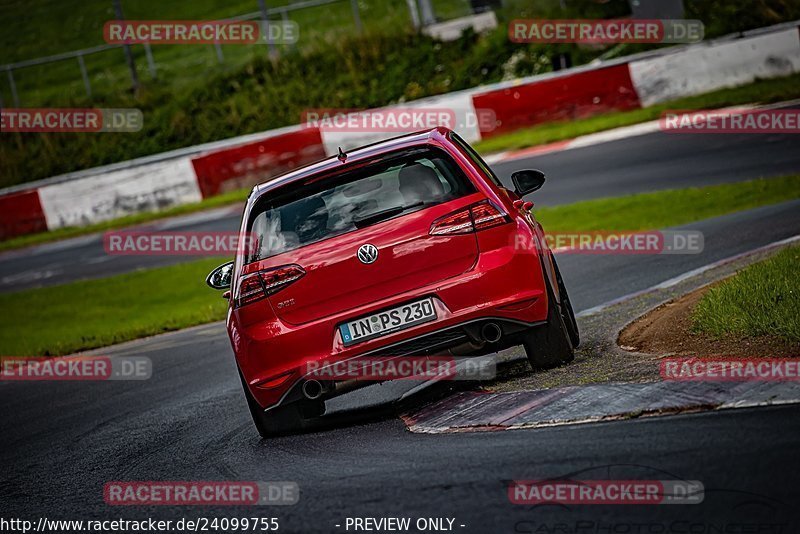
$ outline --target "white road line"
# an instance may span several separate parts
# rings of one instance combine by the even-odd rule
[[[575,317],[584,317],[598,313],[614,305],[632,298],[640,296],[647,293],[672,287],[690,278],[697,276],[715,268],[747,256],[779,247],[795,242],[800,241],[800,234],[781,240],[726,258],[687,272],[645,289],[628,294],[599,305],[580,312]]]
[[[509,150],[485,156],[484,160],[490,165],[525,159],[542,155],[593,146],[654,133],[661,131],[660,119],[654,120],[584,135],[568,140],[539,145],[542,150],[526,155],[525,150],[534,150],[536,146],[521,149]],[[800,104],[800,99],[765,105],[741,105],[709,110],[695,110],[694,112],[707,111],[728,112],[777,109],[794,106]]]

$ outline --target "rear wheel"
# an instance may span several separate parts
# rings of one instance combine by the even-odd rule
[[[553,261],[561,302],[560,311],[568,332],[573,348],[577,348],[580,344],[580,335],[575,315],[567,290],[563,281],[557,264],[554,257]]]
[[[252,396],[240,372],[239,374],[249,409],[257,430],[262,438],[272,437],[290,434],[310,429],[315,419],[324,414],[324,401],[303,400],[277,407],[265,412]]]
[[[547,289],[548,303],[548,312],[546,324],[535,327],[525,334],[523,343],[529,362],[534,369],[549,369],[574,360],[574,347],[568,325],[565,321],[565,316],[569,316],[571,312],[571,307],[568,300],[564,301],[561,305],[557,302],[549,281],[545,274],[545,284]],[[569,305],[569,311],[561,309]],[[575,330],[577,336],[577,326]]]

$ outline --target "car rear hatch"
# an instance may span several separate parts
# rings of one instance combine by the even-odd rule
[[[323,242],[298,250],[291,261],[306,270],[306,276],[270,298],[277,315],[289,323],[300,324],[344,311],[352,310],[392,296],[433,284],[462,274],[474,266],[478,253],[476,235],[432,236],[428,234],[432,221],[443,214],[442,205],[428,210],[420,211],[356,231],[327,242]],[[377,250],[377,259],[372,263],[365,263],[358,258],[359,247],[366,244],[373,245]]]
[[[475,265],[479,251],[476,236],[472,233],[430,235],[433,222],[483,199],[447,154],[438,149],[427,148],[361,168],[350,175],[307,182],[307,191],[295,191],[292,197],[277,200],[256,216],[252,228],[261,243],[260,256],[267,256],[246,266],[245,272],[270,270],[287,265],[298,265],[305,273],[268,298],[278,317],[287,322],[298,325],[369,305],[390,297],[437,283],[462,274]]]

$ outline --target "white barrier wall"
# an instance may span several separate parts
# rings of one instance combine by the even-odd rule
[[[55,179],[29,184],[26,189],[37,193],[48,229],[91,224],[123,216],[201,200],[202,196],[191,160],[200,151],[224,151],[240,145],[294,130],[297,125],[267,132],[234,138],[178,151],[159,161],[134,161],[117,165],[112,169],[95,169],[69,176],[63,181],[52,183]],[[753,82],[757,78],[778,77],[800,72],[800,33],[797,26],[767,29],[766,33],[739,38],[728,38],[661,51],[645,59],[619,58],[616,63],[627,63],[632,81],[642,107],[675,99]],[[504,85],[533,84],[562,75],[602,68],[610,63],[597,63],[561,72],[530,77],[390,106],[380,111],[403,109],[452,110],[455,115],[455,130],[470,143],[482,139],[478,121],[486,119],[481,110],[475,110],[473,97]],[[403,132],[360,132],[322,131],[321,136],[326,155],[335,155],[340,145],[345,151],[399,135]],[[43,218],[35,203],[31,203],[29,220]],[[0,192],[0,196],[16,193],[13,189]]]
[[[629,64],[632,81],[644,107],[688,96],[696,95],[728,87],[733,87],[753,82],[757,78],[768,78],[785,76],[800,72],[800,33],[796,27],[783,31],[740,39],[704,44],[696,44],[674,53],[633,62]]]
[[[450,94],[422,99],[385,108],[368,110],[371,114],[379,114],[385,112],[391,113],[399,108],[408,110],[423,109],[427,111],[437,111],[450,112],[454,115],[455,125],[441,124],[452,128],[468,142],[472,143],[480,140],[481,136],[478,124],[479,118],[474,108],[472,96],[478,90],[468,90]],[[417,128],[404,132],[397,131],[385,132],[363,132],[331,131],[321,130],[321,135],[326,155],[336,155],[339,146],[345,151],[408,133],[412,133],[425,128]]]
[[[146,211],[162,209],[176,205],[200,201],[202,197],[189,156],[176,159],[129,168],[41,187],[39,191],[40,200],[49,230],[67,226],[86,225]]]

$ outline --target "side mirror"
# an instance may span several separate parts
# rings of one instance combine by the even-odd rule
[[[515,188],[515,192],[518,196],[522,197],[538,190],[545,184],[545,177],[544,173],[538,170],[522,170],[513,173],[511,178]]]
[[[230,288],[232,279],[234,262],[231,261],[216,268],[210,273],[206,279],[206,282],[211,288],[221,290]]]

